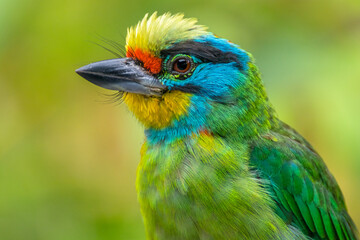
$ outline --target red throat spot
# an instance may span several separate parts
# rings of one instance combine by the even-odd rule
[[[200,134],[203,134],[208,136],[212,136],[213,135],[209,130],[205,129],[204,129],[200,131]]]
[[[126,56],[129,57],[136,59],[142,62],[144,67],[144,68],[148,69],[151,73],[156,74],[158,74],[161,70],[162,63],[162,59],[155,56],[148,52],[142,51],[141,49],[135,48],[135,50],[131,48],[127,48]]]

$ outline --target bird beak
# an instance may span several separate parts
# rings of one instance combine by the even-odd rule
[[[94,84],[107,89],[129,92],[150,96],[161,96],[168,88],[160,82],[157,78],[150,74],[142,67],[135,63],[135,61],[131,58],[121,58],[119,59],[114,59],[97,62],[84,66],[76,70],[77,73],[84,78]]]

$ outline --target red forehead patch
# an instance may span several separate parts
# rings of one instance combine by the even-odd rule
[[[162,59],[157,57],[153,55],[148,52],[145,52],[137,48],[134,50],[131,48],[127,48],[126,56],[129,57],[134,58],[142,62],[144,67],[144,68],[148,69],[151,73],[156,74],[160,72],[161,70],[162,63]]]

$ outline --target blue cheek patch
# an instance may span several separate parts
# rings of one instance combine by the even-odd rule
[[[238,67],[238,64],[234,62],[235,63],[203,63],[198,65],[196,69],[190,77],[184,80],[179,80],[173,79],[171,75],[164,75],[161,80],[164,85],[168,86],[169,90],[171,90],[177,86],[185,86],[187,85],[198,86],[200,90],[199,94],[204,97],[214,98],[222,96],[230,92],[231,89],[235,88],[243,83],[245,79],[245,75],[242,73]]]
[[[188,79],[188,83],[196,86],[200,86],[201,92],[202,95],[210,97],[210,98],[219,97],[230,93],[231,88],[235,88],[241,83],[240,81],[242,74],[239,69],[237,63],[219,63],[215,64],[211,63],[206,63],[198,66],[192,77]]]

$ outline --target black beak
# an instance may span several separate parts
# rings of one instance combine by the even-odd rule
[[[84,66],[76,70],[77,73],[84,78],[94,84],[107,89],[114,90],[136,93],[149,96],[153,95],[157,96],[161,96],[168,88],[159,81],[159,80],[150,74],[143,68],[137,64],[135,62],[132,58],[123,58],[119,59],[114,59],[97,62]]]

